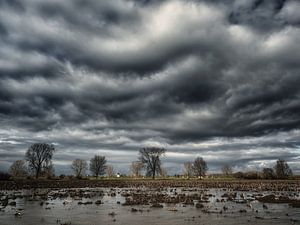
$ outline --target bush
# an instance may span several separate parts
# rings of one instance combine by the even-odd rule
[[[234,177],[238,179],[259,179],[261,178],[259,173],[255,171],[250,171],[248,172],[238,172],[233,174]]]
[[[243,179],[244,178],[244,174],[241,172],[237,172],[233,174],[234,177],[238,179]]]
[[[62,180],[66,178],[66,175],[64,174],[60,174],[59,176],[59,180],[60,179]]]
[[[263,168],[262,173],[261,171],[261,175],[262,179],[275,179],[276,177],[276,176],[273,169],[271,168]]]
[[[250,171],[245,173],[244,174],[244,179],[260,179],[260,174],[258,172],[254,171]]]
[[[72,175],[68,175],[67,178],[67,179],[72,180],[76,179],[74,178],[76,177]]]
[[[9,180],[11,176],[7,173],[1,172],[0,173],[0,179],[1,181],[5,181]]]
[[[33,177],[29,175],[25,178],[28,180],[33,180]]]

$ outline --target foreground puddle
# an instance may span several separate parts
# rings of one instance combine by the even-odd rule
[[[195,188],[191,189],[183,188],[164,188],[160,189],[142,188],[75,188],[73,189],[36,189],[17,191],[4,191],[0,192],[0,217],[1,225],[19,225],[62,224],[66,225],[125,224],[137,225],[154,224],[178,225],[185,224],[201,224],[205,225],[218,224],[226,225],[237,224],[300,224],[299,192],[278,191],[276,192],[266,192],[235,191],[228,189],[207,189]]]

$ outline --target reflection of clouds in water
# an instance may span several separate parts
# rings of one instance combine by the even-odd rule
[[[67,222],[78,223],[84,225],[96,223],[114,224],[119,221],[123,223],[130,224],[150,223],[179,224],[194,217],[194,222],[211,223],[218,223],[221,219],[223,224],[234,224],[237,219],[242,223],[257,223],[257,215],[261,218],[269,218],[267,224],[282,224],[289,223],[291,219],[295,220],[300,219],[296,208],[289,207],[288,204],[267,204],[268,210],[263,210],[263,203],[253,199],[260,194],[265,195],[273,194],[286,196],[290,197],[291,193],[282,191],[278,192],[263,191],[259,193],[244,190],[247,185],[240,183],[239,186],[245,191],[237,191],[233,192],[220,189],[209,189],[185,188],[176,188],[177,193],[193,196],[192,198],[197,198],[195,193],[206,195],[209,202],[204,204],[204,210],[195,209],[195,205],[186,205],[184,208],[182,203],[174,204],[163,204],[164,198],[160,198],[164,207],[159,209],[152,208],[148,205],[124,206],[117,204],[117,200],[122,204],[127,200],[121,195],[125,193],[134,194],[147,195],[149,201],[153,198],[157,198],[159,195],[176,197],[173,188],[157,192],[156,190],[145,188],[123,188],[113,189],[109,188],[83,189],[72,189],[54,190],[50,192],[51,196],[58,196],[59,194],[75,192],[77,190],[76,199],[68,197],[64,198],[57,198],[46,201],[50,204],[41,206],[41,200],[30,201],[34,193],[36,198],[40,195],[44,194],[42,189],[22,191],[20,193],[28,197],[16,199],[17,207],[22,204],[23,211],[21,211],[22,215],[18,220],[22,223],[39,224],[43,223],[52,224],[56,224],[58,219],[62,223]],[[0,214],[0,218],[4,225],[10,224],[17,219],[10,216],[14,208],[6,210]],[[227,199],[225,193],[231,197],[233,197],[233,201],[228,201],[222,202],[221,199]],[[85,194],[90,194],[92,198],[77,198]],[[83,205],[78,202],[87,202],[92,200],[93,204]],[[131,212],[132,207],[143,211],[135,213]],[[101,200],[103,204],[99,205],[94,204],[97,200]],[[111,197],[109,193],[116,193],[116,197]],[[239,210],[246,210],[246,214],[241,214]],[[246,202],[242,204],[235,203],[235,199],[238,202]],[[171,211],[174,207],[178,212]],[[99,195],[103,190],[104,196]],[[258,182],[251,185],[258,186]],[[80,195],[78,190],[83,190]],[[111,217],[113,211],[115,216]],[[66,200],[67,204],[63,204]],[[254,212],[258,209],[258,213]],[[237,193],[236,198],[234,193]],[[251,205],[251,210],[248,205]],[[226,210],[223,209],[226,205]],[[222,214],[219,213],[222,209]],[[287,212],[289,216],[286,216]]]

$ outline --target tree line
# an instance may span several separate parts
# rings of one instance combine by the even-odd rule
[[[55,151],[55,145],[43,143],[35,143],[29,147],[25,154],[25,160],[16,160],[11,166],[9,172],[13,177],[23,177],[31,174],[36,178],[43,176],[49,177],[54,176],[54,167],[52,162],[52,158]],[[161,157],[166,153],[166,149],[154,147],[147,147],[139,150],[139,154],[137,160],[131,163],[130,168],[133,177],[142,177],[142,171],[145,171],[145,176],[150,177],[153,179],[157,176],[166,176],[167,172],[162,166]],[[233,169],[230,165],[226,164],[222,167],[223,176],[228,177],[255,179],[284,179],[293,176],[292,171],[286,161],[278,159],[274,168],[263,168],[261,172],[249,172],[243,173],[241,172],[233,173]],[[86,171],[88,168],[92,175],[97,178],[105,174],[109,177],[112,177],[116,174],[112,165],[107,165],[106,156],[96,155],[90,159],[89,164],[84,159],[74,159],[70,166],[75,177],[80,178],[86,175]],[[189,178],[195,177],[202,178],[206,176],[208,169],[207,162],[201,157],[196,157],[193,162],[184,162],[184,177]]]

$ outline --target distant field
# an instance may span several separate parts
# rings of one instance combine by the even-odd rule
[[[139,187],[143,186],[152,188],[175,187],[187,187],[210,188],[229,188],[235,190],[246,190],[267,191],[271,190],[278,191],[285,190],[296,191],[300,189],[300,180],[248,180],[226,179],[206,179],[202,180],[196,179],[158,179],[154,180],[146,179],[129,179],[121,178],[121,179],[81,180],[73,179],[75,180],[24,180],[4,181],[0,181],[0,190],[15,190],[20,189],[43,188],[73,188],[96,187],[117,187],[121,188],[126,187]]]

